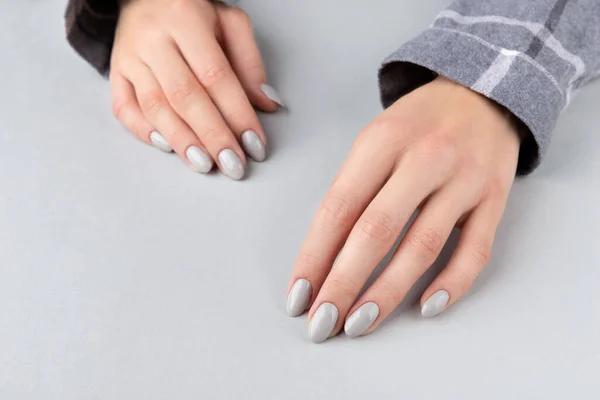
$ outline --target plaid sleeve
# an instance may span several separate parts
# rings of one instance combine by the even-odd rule
[[[441,75],[488,97],[511,111],[521,131],[522,141],[518,171],[521,175],[530,172],[537,166],[547,150],[557,119],[577,90],[597,76],[600,70],[600,0],[458,0],[438,15],[432,26],[389,56],[383,63],[379,76],[382,103],[386,107],[405,94]]]

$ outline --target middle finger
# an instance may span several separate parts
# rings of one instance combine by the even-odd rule
[[[185,30],[174,30],[174,36],[182,56],[206,91],[234,134],[239,140],[250,157],[256,161],[263,161],[266,157],[266,140],[262,127],[254,110],[243,88],[215,37],[204,29],[197,29],[196,35],[191,35]]]

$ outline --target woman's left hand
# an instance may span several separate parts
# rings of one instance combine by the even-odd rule
[[[424,293],[421,301],[423,317],[432,317],[442,312],[464,295],[489,260],[493,239],[516,173],[520,141],[507,111],[488,99],[447,79],[440,77],[400,99],[372,122],[358,137],[347,159],[318,210],[294,267],[288,290],[287,312],[291,316],[301,315],[309,306],[309,337],[316,343],[336,334],[344,327],[346,334],[353,337],[370,333],[394,310],[414,283],[434,262],[455,226],[462,227],[460,242],[447,266]],[[420,210],[386,269],[358,300],[360,291],[378,264],[389,251],[416,209]]]

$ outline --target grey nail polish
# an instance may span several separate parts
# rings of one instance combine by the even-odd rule
[[[305,310],[311,297],[312,291],[312,287],[309,281],[305,279],[298,279],[294,284],[291,289],[288,296],[287,301],[287,305],[286,309],[288,316],[292,317],[296,317],[302,314]]]
[[[327,339],[331,334],[337,321],[339,313],[337,307],[331,303],[322,303],[315,313],[309,325],[309,331],[308,333],[311,340],[315,343],[320,343]]]
[[[249,156],[255,161],[264,161],[266,157],[266,148],[264,144],[259,137],[254,131],[248,130],[241,135],[242,143],[244,149]]]
[[[286,107],[286,106],[279,95],[277,91],[271,86],[267,84],[261,84],[260,87],[264,94],[271,100],[276,103],[281,107]]]
[[[244,175],[245,171],[242,162],[236,153],[230,149],[225,149],[220,152],[218,156],[222,169],[225,174],[232,179],[236,180],[240,180]]]
[[[350,337],[358,337],[368,330],[373,323],[377,318],[379,314],[379,308],[377,304],[373,302],[369,302],[364,304],[353,313],[346,321],[344,328],[346,334]]]
[[[165,152],[172,152],[172,148],[169,144],[167,140],[158,132],[153,130],[150,134],[150,140],[153,146],[158,149]]]
[[[430,298],[426,300],[422,307],[421,311],[422,317],[434,317],[438,315],[443,312],[448,302],[449,298],[449,293],[444,290],[439,290],[433,294]]]
[[[212,169],[213,163],[212,159],[206,154],[203,150],[196,146],[190,146],[186,151],[186,155],[194,171],[202,173],[207,173]]]

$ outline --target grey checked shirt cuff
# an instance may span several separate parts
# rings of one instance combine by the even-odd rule
[[[510,110],[516,118],[521,130],[522,140],[518,172],[524,174],[533,170],[546,153],[558,118],[578,89],[595,78],[600,70],[600,0],[487,0],[464,0],[454,2],[450,7],[439,14],[432,26],[404,45],[385,60],[379,74],[382,104],[386,107],[405,94],[441,75],[484,95]]]

